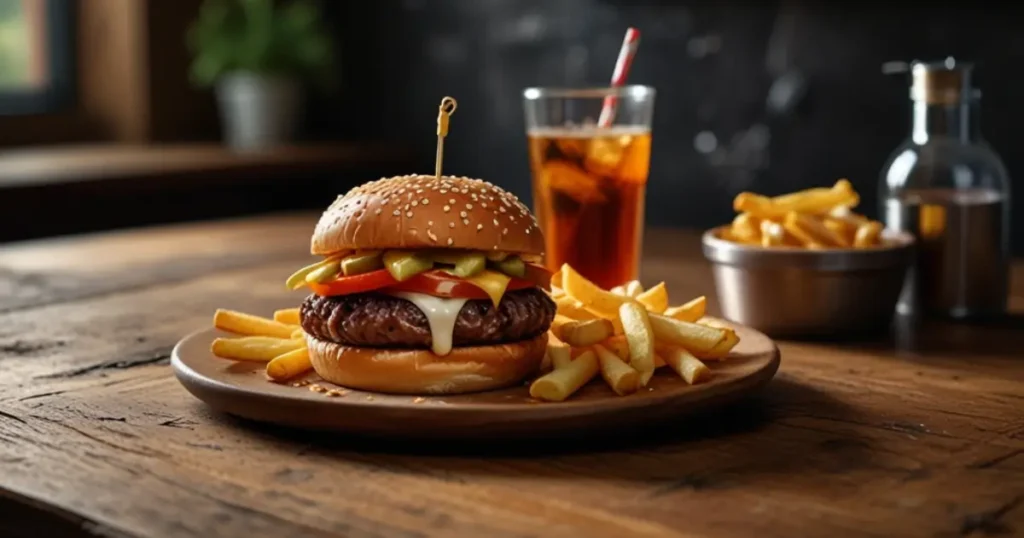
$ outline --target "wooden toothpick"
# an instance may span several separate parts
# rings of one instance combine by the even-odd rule
[[[445,96],[442,100],[439,107],[439,111],[437,119],[437,149],[435,167],[435,176],[439,181],[441,177],[442,169],[444,139],[448,133],[450,115],[457,109],[457,102],[453,98]]]

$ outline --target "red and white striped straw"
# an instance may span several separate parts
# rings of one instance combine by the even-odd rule
[[[636,28],[630,27],[626,31],[623,43],[617,59],[611,81],[611,87],[616,88],[623,86],[627,78],[630,67],[639,45],[640,33]],[[614,120],[618,103],[618,96],[610,95],[605,98],[598,124],[601,127],[610,127]]]

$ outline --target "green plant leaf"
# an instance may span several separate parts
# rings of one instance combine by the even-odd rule
[[[192,81],[199,85],[210,85],[227,72],[239,70],[296,77],[316,82],[330,77],[334,61],[332,39],[322,23],[322,17],[317,3],[307,0],[294,0],[280,4],[271,0],[206,0],[201,7],[198,17],[189,28],[186,37],[187,46],[194,56],[191,71]]]

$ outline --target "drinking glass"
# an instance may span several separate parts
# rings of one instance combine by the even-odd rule
[[[589,279],[606,289],[638,278],[644,219],[644,207],[651,149],[651,122],[655,97],[655,89],[641,84],[616,87],[583,89],[529,88],[523,91],[535,213],[546,240],[546,264],[553,271],[566,262]]]

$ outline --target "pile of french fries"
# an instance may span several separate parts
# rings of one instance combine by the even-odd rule
[[[238,361],[248,361],[266,363],[266,374],[273,381],[284,381],[304,373],[312,369],[304,335],[299,323],[299,308],[291,308],[276,311],[271,319],[232,310],[218,309],[214,316],[214,326],[218,329],[239,335],[238,337],[216,338],[211,345],[211,352],[218,357]]]
[[[617,395],[631,394],[646,386],[657,369],[666,365],[691,385],[710,379],[711,371],[702,361],[725,359],[740,340],[734,330],[704,319],[706,299],[702,296],[679,306],[669,306],[668,290],[663,282],[646,290],[637,281],[605,291],[568,265],[564,265],[552,277],[552,296],[557,306],[557,313],[550,330],[548,348],[541,369],[547,373],[530,383],[530,393],[533,398],[546,401],[564,401],[599,374]]]
[[[790,247],[814,249],[843,248],[871,248],[880,244],[883,227],[880,222],[874,221],[852,211],[859,202],[859,196],[847,179],[840,179],[830,188],[814,188],[774,197],[768,197],[748,192],[739,193],[734,200],[734,209],[739,213],[722,235],[722,239],[766,247]]]

